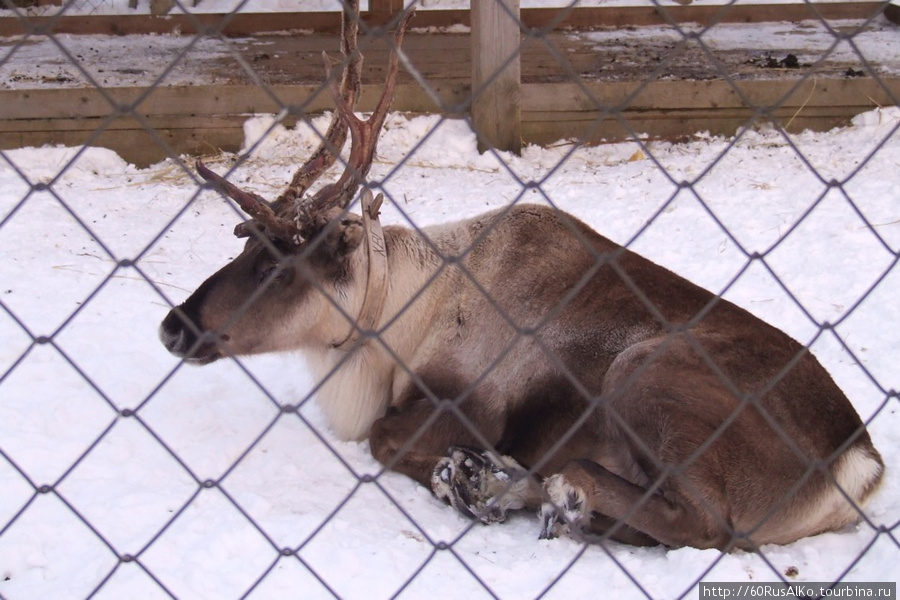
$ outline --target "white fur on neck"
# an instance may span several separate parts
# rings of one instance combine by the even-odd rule
[[[420,324],[432,321],[434,306],[445,298],[440,281],[429,281],[441,263],[412,231],[394,228],[384,230],[384,242],[394,250],[387,255],[389,279],[381,320],[373,328],[378,329],[386,322],[391,323],[389,330],[382,333],[381,342],[369,342],[347,353],[333,348],[333,342],[350,326],[345,317],[325,304],[316,334],[311,336],[316,342],[306,346],[306,354],[316,381],[324,381],[317,394],[317,400],[325,413],[336,436],[347,441],[368,438],[373,422],[385,414],[391,402],[394,388],[395,363],[391,354],[384,350],[381,343],[387,344],[407,367],[414,367],[415,348],[420,344],[425,330]],[[351,290],[343,304],[346,315],[359,315],[363,299],[361,290]],[[360,273],[367,262],[359,251],[356,256],[355,272]],[[429,293],[419,296],[420,290],[429,282]]]
[[[360,440],[368,437],[371,427],[375,420],[384,415],[390,402],[389,368],[385,368],[383,353],[364,345],[348,354],[337,350],[329,350],[325,354],[309,356],[311,366],[316,379],[324,382],[317,394],[317,400],[324,412],[336,436],[343,440]]]

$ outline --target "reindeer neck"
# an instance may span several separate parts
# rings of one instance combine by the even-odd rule
[[[381,196],[379,195],[377,204],[368,204],[364,201],[362,213],[364,233],[366,283],[361,307],[355,323],[350,326],[347,336],[343,340],[332,344],[336,350],[351,351],[360,344],[369,343],[377,332],[376,328],[380,322],[388,289],[388,265],[384,234],[378,215]]]

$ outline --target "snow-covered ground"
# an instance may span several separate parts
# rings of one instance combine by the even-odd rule
[[[371,176],[390,196],[382,221],[424,225],[457,219],[514,201],[553,202],[609,236],[762,316],[812,347],[866,420],[889,469],[885,484],[867,509],[868,521],[848,531],[818,536],[759,553],[587,547],[570,540],[539,541],[537,517],[523,514],[492,528],[470,523],[403,476],[384,473],[373,483],[359,483],[358,475],[380,473],[366,442],[337,442],[314,402],[305,402],[299,416],[281,413],[277,405],[303,403],[315,385],[298,355],[269,356],[188,369],[158,343],[155,329],[168,310],[242,247],[230,232],[240,216],[215,193],[200,193],[193,179],[171,160],[140,171],[103,149],[49,148],[12,150],[0,153],[0,597],[5,599],[64,598],[222,598],[388,598],[532,598],[589,598],[696,597],[697,580],[896,581],[900,554],[895,527],[900,517],[900,403],[900,302],[900,108],[886,108],[860,115],[849,128],[786,137],[775,131],[748,132],[732,140],[700,135],[691,143],[618,144],[573,150],[569,145],[525,149],[521,157],[479,155],[466,122],[390,117]],[[292,132],[276,126],[232,178],[264,196],[273,197],[317,139],[305,127]],[[267,131],[268,118],[256,117],[246,124],[248,141]],[[765,254],[765,263],[747,260],[753,251]],[[222,172],[229,156],[209,161]],[[540,182],[522,197],[522,182]],[[296,556],[280,556],[281,548],[299,549]]]
[[[169,35],[84,35],[56,34],[52,38],[39,36],[0,37],[0,89],[52,89],[89,87],[209,85],[231,83],[240,75],[241,67],[233,61],[234,47],[249,40]],[[821,22],[810,20],[795,23],[719,24],[703,32],[703,43],[714,53],[742,50],[752,57],[795,55],[801,64],[817,64],[817,69],[843,72],[846,67],[862,68],[861,56],[876,74],[889,77],[900,75],[900,37],[897,26],[881,16],[868,24],[858,20],[832,20],[826,28]],[[588,32],[571,32],[566,35],[598,48],[598,54],[611,55],[621,47],[622,51],[616,62],[623,66],[635,52],[652,53],[650,49],[672,47],[699,27],[685,23],[680,31],[668,26],[647,26],[628,30],[612,29]],[[767,70],[742,64],[757,77],[786,77],[783,69]],[[835,43],[834,30],[854,33],[852,40]],[[272,40],[263,37],[252,40],[254,47],[264,48]],[[731,76],[740,76],[728,66],[723,66]],[[297,37],[304,32],[291,32]],[[805,68],[795,74],[807,73]]]
[[[614,28],[590,32],[577,32],[570,34],[598,44],[607,51],[620,45],[626,57],[628,48],[656,47],[668,44],[673,47],[683,41],[685,34],[700,33],[705,46],[714,53],[739,50],[753,52],[760,56],[769,54],[782,56],[793,52],[801,64],[819,64],[820,68],[830,64],[860,65],[862,56],[881,75],[900,76],[900,38],[897,26],[882,16],[868,23],[857,20],[831,20],[826,27],[821,21],[807,20],[799,22],[721,23],[707,29],[695,24],[682,24],[679,30],[669,26],[649,26],[633,28],[627,32]],[[852,41],[835,42],[834,30],[853,33]]]

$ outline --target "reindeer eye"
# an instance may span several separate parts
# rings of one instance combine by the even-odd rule
[[[257,286],[266,286],[271,287],[292,281],[294,273],[292,266],[282,261],[268,263],[261,265],[257,274]]]
[[[280,280],[283,276],[283,270],[279,272],[278,263],[271,263],[260,269],[257,276],[257,285],[261,285],[274,283]]]

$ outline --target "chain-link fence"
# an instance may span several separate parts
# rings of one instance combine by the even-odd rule
[[[877,12],[866,20],[784,25],[809,36],[815,29],[834,40],[817,56],[793,57],[800,65],[766,64],[767,74],[790,75],[792,92],[754,110],[735,136],[689,135],[678,142],[647,137],[625,115],[649,85],[680,69],[686,48],[708,63],[745,103],[754,104],[711,39],[721,26],[666,25],[672,40],[624,101],[607,102],[570,63],[548,30],[525,28],[527,43],[543,45],[559,64],[550,65],[590,100],[594,114],[579,137],[590,140],[611,119],[632,135],[631,141],[587,146],[576,140],[512,152],[475,152],[476,134],[460,105],[442,107],[449,116],[389,116],[368,183],[386,196],[381,219],[425,236],[420,263],[439,257],[371,341],[392,365],[390,379],[349,386],[360,349],[322,366],[291,353],[221,359],[198,370],[168,354],[156,335],[165,314],[243,247],[230,234],[242,213],[221,194],[202,184],[190,163],[140,111],[204,37],[236,44],[202,25],[134,102],[119,102],[86,59],[50,27],[4,43],[0,52],[0,81],[31,43],[44,36],[108,103],[110,112],[84,146],[0,151],[0,598],[136,598],[625,597],[697,597],[700,581],[896,582],[898,506],[897,462],[900,257],[900,113],[881,105],[839,131],[790,133],[778,110],[794,92],[830,82],[815,67],[841,51],[853,54],[856,72],[842,80],[866,80],[899,105],[892,72],[878,52],[900,55],[895,42],[863,43],[873,26],[900,40]],[[612,401],[572,365],[597,353],[591,319],[565,323],[596,280],[611,269],[625,285],[632,305],[650,313],[667,349],[686,335],[708,376],[753,407],[805,360],[800,343],[751,391],[732,381],[724,350],[696,332],[713,319],[719,302],[703,300],[684,321],[671,320],[670,290],[648,289],[619,250],[586,252],[589,264],[557,300],[540,303],[572,267],[573,253],[560,254],[559,245],[593,239],[570,220],[560,235],[536,242],[520,232],[504,263],[485,267],[484,242],[508,231],[490,221],[476,240],[447,252],[445,223],[495,210],[507,215],[533,203],[567,211],[607,236],[771,322],[810,348],[853,403],[887,465],[886,478],[868,506],[856,506],[867,463],[862,459],[858,479],[830,475],[828,456],[809,456],[798,443],[835,427],[827,402],[802,436],[791,437],[772,416],[760,436],[742,441],[734,465],[781,444],[795,449],[808,466],[790,493],[817,476],[843,486],[832,501],[849,504],[860,523],[798,541],[730,551],[622,544],[602,532],[538,541],[543,522],[527,509],[488,527],[447,507],[426,487],[374,460],[375,442],[338,440],[333,421],[349,417],[314,401],[330,395],[377,416],[386,406],[367,406],[373,389],[389,389],[400,413],[404,385],[418,389],[424,418],[386,459],[395,468],[447,417],[463,433],[454,444],[487,446],[515,456],[535,476],[575,439],[581,427]],[[283,110],[273,117],[247,117],[242,153],[211,153],[206,161],[239,186],[273,199],[322,140],[329,118],[307,113],[306,99],[284,98],[257,73],[258,65],[235,52],[237,63]],[[480,416],[470,404],[499,369],[537,398],[529,426]],[[140,170],[91,144],[123,118],[136,119],[171,158]],[[437,344],[459,352],[404,348],[395,326],[426,302],[440,304],[442,295],[464,290],[478,301],[413,324],[407,338],[435,329],[436,316],[453,321],[454,337]],[[651,464],[628,467],[659,476],[625,520],[657,497],[692,464]],[[501,337],[462,325],[480,322],[464,309],[477,305],[503,324]],[[225,321],[252,320],[260,331],[273,311],[258,299]],[[737,413],[717,423],[690,461],[715,446]],[[441,380],[421,358],[449,355],[441,373],[467,374],[464,381]],[[714,514],[730,547],[739,539],[730,515]],[[443,96],[429,77],[414,71],[411,78],[438,102]],[[768,342],[738,356],[749,363],[769,355]],[[528,283],[511,296],[498,296],[498,281]],[[622,46],[640,45],[642,30],[621,31]],[[698,391],[710,382],[673,378],[671,385]],[[563,328],[582,345],[555,347]],[[524,430],[515,443],[494,432],[497,428]],[[647,444],[641,433],[626,426],[628,444]],[[283,329],[300,318],[281,303]],[[651,359],[634,374],[633,384],[651,372]],[[794,516],[801,521],[822,508],[813,504]],[[559,375],[548,388],[540,379],[546,369]],[[325,302],[352,319],[337,296]],[[770,491],[754,488],[752,496],[765,505]],[[280,274],[256,274],[268,287]],[[492,388],[489,403],[509,392]],[[383,35],[362,25],[362,37]],[[622,531],[613,518],[607,531]]]

